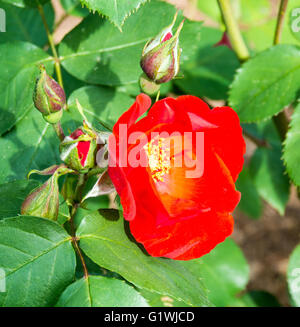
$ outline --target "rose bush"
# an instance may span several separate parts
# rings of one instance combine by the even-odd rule
[[[181,96],[176,99],[166,98],[155,103],[145,117],[136,122],[149,108],[152,100],[145,94],[140,94],[131,108],[123,114],[115,125],[110,140],[112,145],[116,142],[117,147],[110,145],[110,159],[109,174],[120,196],[125,219],[130,221],[130,230],[137,241],[143,244],[150,255],[155,256],[162,256],[175,259],[186,260],[197,258],[207,253],[233,232],[233,219],[231,214],[240,200],[240,194],[235,187],[235,183],[243,166],[245,147],[242,131],[237,114],[229,107],[218,107],[211,110],[205,102],[194,96]],[[120,163],[120,147],[124,146],[124,138],[120,136],[120,125],[125,125],[127,129],[127,158],[134,145],[129,142],[130,135],[137,132],[142,132],[149,137],[147,145],[142,148],[148,157],[149,163],[148,167],[137,167],[129,162],[127,167],[123,167]],[[185,165],[177,167],[172,159],[177,156],[190,157],[196,157],[197,146],[204,146],[203,157],[195,159],[204,161],[204,170],[202,176],[194,178],[187,178],[186,173],[190,168]],[[171,149],[167,145],[166,139],[159,136],[156,140],[150,138],[152,132],[165,133],[179,132],[174,138],[179,138],[183,145],[180,149],[170,141]],[[195,140],[195,132],[204,132],[204,144],[195,144],[191,147],[186,144],[187,139],[183,140],[185,132],[192,132],[192,137],[189,141]],[[170,156],[170,164],[162,157],[163,154]]]

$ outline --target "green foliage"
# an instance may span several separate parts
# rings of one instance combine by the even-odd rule
[[[289,261],[288,269],[287,274],[288,287],[291,298],[292,304],[295,306],[299,307],[300,305],[300,245],[298,245],[294,250],[291,255]]]
[[[31,103],[30,107],[30,111],[16,124],[15,128],[0,139],[0,146],[2,150],[2,162],[0,168],[0,183],[22,179],[25,179],[28,173],[32,169],[43,169],[49,165],[49,163],[60,163],[60,160],[58,150],[57,138],[51,126],[45,122],[40,113],[36,110],[32,110],[33,105]]]
[[[0,78],[0,135],[8,131],[30,113],[31,109],[33,108],[32,95],[34,85],[38,70],[38,64],[44,62],[50,74],[52,72],[51,68],[52,57],[36,46],[30,43],[18,41],[15,42],[0,44],[0,69],[1,73]]]
[[[248,167],[244,167],[242,172],[240,174],[236,184],[237,190],[241,192],[241,199],[238,208],[244,212],[252,218],[256,219],[260,217],[262,212],[262,202],[260,198],[259,194],[250,174]]]
[[[86,17],[89,13],[89,11],[87,8],[83,7],[83,4],[81,4],[80,0],[61,0],[60,2],[67,14],[74,16],[82,17]]]
[[[37,7],[37,3],[41,4],[41,5],[45,4],[50,1],[48,0],[14,0],[1,0],[4,2],[15,6],[24,8],[26,7],[30,7],[34,8]]]
[[[89,16],[79,25],[65,37],[59,48],[63,67],[71,74],[77,78],[88,83],[114,86],[117,85],[137,83],[140,75],[142,72],[139,63],[142,50],[146,42],[153,37],[163,28],[172,21],[175,11],[174,7],[166,3],[153,0],[143,6],[136,14],[131,16],[126,22],[123,27],[123,33],[121,33],[111,24],[103,18],[93,15]],[[201,23],[190,22],[186,21],[180,37],[183,41],[180,45],[183,49],[182,61],[187,60],[195,48],[195,43],[199,38]],[[149,12],[156,12],[156,15],[149,15]]]
[[[83,278],[68,286],[61,296],[56,306],[63,307],[142,307],[148,306],[146,300],[131,286],[129,286],[126,282],[117,279],[99,276],[91,276],[88,278]]]
[[[64,288],[71,283],[75,273],[75,255],[70,241],[70,237],[62,227],[55,223],[45,219],[27,216],[18,216],[0,221],[0,246],[2,249],[0,253],[0,266],[5,270],[6,286],[6,293],[0,293],[0,306],[53,306],[57,301]]]
[[[80,246],[87,256],[102,267],[116,272],[133,284],[140,288],[144,288],[158,293],[168,295],[192,305],[197,306],[209,305],[202,283],[200,282],[199,275],[188,269],[185,262],[182,263],[162,258],[154,258],[144,253],[141,248],[130,239],[125,232],[123,220],[119,218],[118,212],[110,210],[108,211],[102,211],[102,216],[97,212],[87,212],[78,228],[78,236],[80,240]]]
[[[90,122],[96,127],[103,129],[103,124],[111,129],[123,112],[125,112],[133,103],[133,99],[125,93],[117,91],[111,88],[106,87],[90,86],[85,86],[74,91],[70,96],[68,100],[68,107],[71,112],[77,112],[76,98],[83,108],[84,113]]]
[[[42,20],[38,12],[35,8],[20,8],[6,3],[2,0],[0,3],[0,8],[4,9],[6,13],[6,32],[1,34],[0,43],[2,43],[14,40],[15,41],[19,40],[29,42],[37,45],[41,47],[45,46],[47,43],[47,36],[43,26]],[[44,8],[46,15],[47,21],[50,27],[52,27],[54,23],[54,12],[52,6],[48,3]]]
[[[58,46],[58,58],[53,50],[52,35],[47,35],[44,23],[48,25],[50,34],[54,32],[54,10],[49,0],[39,0],[40,6],[36,0],[0,0],[0,6],[6,13],[6,33],[0,33],[0,142],[1,154],[0,179],[0,274],[4,268],[6,276],[0,275],[0,287],[5,276],[6,292],[0,292],[0,306],[7,306],[117,307],[140,306],[178,307],[201,306],[279,306],[277,299],[263,290],[246,292],[250,269],[241,250],[233,240],[228,238],[206,255],[198,259],[183,261],[152,257],[134,239],[130,232],[128,222],[123,219],[119,196],[114,203],[121,211],[112,210],[113,197],[105,195],[80,202],[99,180],[99,171],[89,171],[89,176],[71,173],[60,180],[59,210],[57,223],[38,217],[20,215],[20,207],[29,193],[46,179],[35,176],[36,180],[26,180],[28,172],[33,169],[43,170],[50,166],[61,163],[58,138],[52,126],[45,122],[33,105],[32,96],[39,63],[44,63],[47,73],[60,80],[60,66],[67,102],[61,122],[65,134],[69,135],[85,121],[99,131],[110,131],[118,119],[134,102],[134,97],[140,93],[138,81],[141,74],[140,59],[144,45],[171,22],[176,11],[174,5],[158,0],[59,0],[67,14],[83,18],[82,22],[68,33]],[[219,104],[228,103],[237,112],[247,136],[258,144],[253,154],[247,153],[246,164],[235,185],[242,195],[239,208],[252,218],[258,218],[262,213],[262,198],[283,215],[289,197],[290,181],[300,187],[299,162],[300,104],[295,107],[285,142],[281,141],[271,118],[287,106],[296,104],[300,94],[300,60],[299,33],[293,27],[297,18],[292,11],[300,6],[299,0],[290,0],[282,30],[281,45],[272,46],[276,19],[268,0],[253,1],[231,0],[234,15],[253,56],[241,66],[233,50],[226,46],[216,46],[223,36],[224,28],[217,1],[200,0],[194,3],[217,27],[203,27],[202,22],[185,20],[179,43],[182,50],[180,71],[176,79],[160,86],[160,97],[190,94],[209,100],[221,100]],[[300,306],[300,249],[298,245],[290,257],[287,278],[292,305]],[[183,19],[183,14],[179,11],[174,31]],[[46,20],[42,22],[41,11],[44,11]],[[218,107],[219,102],[207,101]],[[83,109],[79,113],[77,101]]]
[[[117,27],[122,31],[122,26],[127,18],[134,12],[138,10],[141,5],[148,0],[133,0],[129,1],[125,0],[80,0],[86,7],[94,12],[97,11],[101,15],[105,16]]]
[[[299,97],[300,73],[300,48],[292,45],[277,45],[257,55],[245,63],[236,75],[231,87],[229,98],[229,103],[236,111],[239,115],[241,122],[249,122],[260,121],[278,113],[284,108]]]
[[[286,167],[288,173],[291,179],[295,184],[295,185],[300,186],[300,170],[299,172],[300,155],[299,151],[300,147],[300,133],[299,135],[300,127],[300,104],[298,104],[293,114],[289,130],[287,134],[284,146],[284,152],[283,157]]]
[[[19,181],[10,182],[0,185],[0,200],[1,198],[0,207],[0,219],[4,218],[17,216],[20,212],[21,205],[29,193],[41,184],[37,181],[33,180],[17,180]]]
[[[285,208],[289,198],[289,193],[290,187],[289,180],[285,172],[284,166],[281,160],[281,147],[275,147],[270,149],[262,148],[258,148],[255,152],[251,159],[250,168],[250,172],[257,188],[259,195],[264,199],[272,206],[282,215],[284,214]]]
[[[224,242],[220,244],[209,253],[200,259],[194,260],[186,263],[189,265],[193,265],[193,261],[198,261],[198,265],[197,269],[199,272],[205,286],[209,290],[208,297],[211,302],[216,306],[237,306],[237,294],[244,290],[249,278],[249,267],[243,253],[233,240],[227,238]]]
[[[207,97],[211,99],[223,99],[227,97],[228,88],[232,81],[235,71],[239,66],[238,59],[232,50],[225,46],[214,46],[222,39],[222,33],[216,29],[204,27],[201,31],[201,36],[196,53],[191,59],[182,65],[183,79],[175,80],[175,84],[185,93],[195,95],[201,97]]]

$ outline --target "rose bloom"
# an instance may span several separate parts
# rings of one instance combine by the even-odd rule
[[[125,219],[130,222],[130,230],[137,242],[142,243],[149,254],[156,257],[166,257],[179,260],[187,260],[197,258],[207,253],[232,233],[234,221],[231,214],[239,202],[241,194],[235,189],[235,184],[244,162],[245,145],[238,116],[231,107],[218,107],[211,110],[205,102],[194,96],[181,96],[176,99],[166,98],[155,103],[144,118],[138,119],[151,107],[151,100],[146,94],[140,94],[130,109],[123,114],[113,128],[113,133],[109,139],[109,175],[120,197]],[[135,142],[131,140],[131,135],[143,133],[145,139],[134,137]],[[143,158],[147,159],[148,165],[136,164]],[[190,165],[195,162],[198,170]],[[154,131],[158,136],[152,137]],[[182,164],[178,164],[180,156]],[[124,135],[124,125],[126,130]]]

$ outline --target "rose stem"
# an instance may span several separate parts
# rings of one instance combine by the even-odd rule
[[[233,14],[233,11],[230,2],[230,0],[218,0],[218,2],[223,19],[232,47],[236,54],[239,60],[242,62],[246,61],[250,56],[249,52],[246,46],[242,36],[240,32],[238,24]]]
[[[37,7],[43,23],[46,32],[50,47],[54,57],[54,64],[58,81],[58,82],[63,89],[63,82],[61,69],[60,65],[60,61],[54,44],[53,37],[50,31],[45,15],[43,7],[39,2],[39,0],[36,0],[37,4]],[[57,135],[61,141],[65,138],[65,136],[60,122],[56,122],[58,123],[52,124],[52,125]]]
[[[241,62],[243,62],[249,59],[250,55],[242,36],[237,22],[233,14],[233,11],[229,0],[218,0],[218,2],[227,31],[234,51]],[[288,121],[286,117],[284,112],[280,112],[280,113],[272,118],[278,132],[282,141],[284,140],[288,127]],[[274,41],[274,45],[276,45],[280,38],[282,30],[283,25],[283,21],[287,6],[288,0],[281,0],[280,9],[278,14],[277,25]]]
[[[78,243],[79,238],[76,235],[76,230],[74,224],[74,218],[77,211],[78,206],[81,201],[83,188],[84,188],[86,180],[86,175],[84,174],[80,174],[79,177],[75,192],[75,201],[77,201],[78,202],[73,205],[71,212],[71,218],[69,221],[71,230],[72,238],[72,242],[82,264],[84,272],[84,276],[87,280],[89,278],[87,267]]]
[[[281,0],[279,9],[278,13],[277,22],[274,39],[273,44],[275,45],[279,44],[281,38],[283,26],[283,24],[288,3],[288,0]],[[277,129],[279,134],[282,141],[284,141],[288,128],[289,123],[284,111],[282,111],[278,114],[279,115],[273,116],[273,121]]]

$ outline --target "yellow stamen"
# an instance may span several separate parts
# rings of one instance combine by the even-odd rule
[[[171,167],[170,162],[170,150],[169,145],[166,144],[166,138],[159,138],[158,140],[153,139],[148,143],[144,146],[148,158],[149,166],[151,171],[152,177],[155,182],[161,181],[162,183],[164,180],[164,176],[169,173]]]

